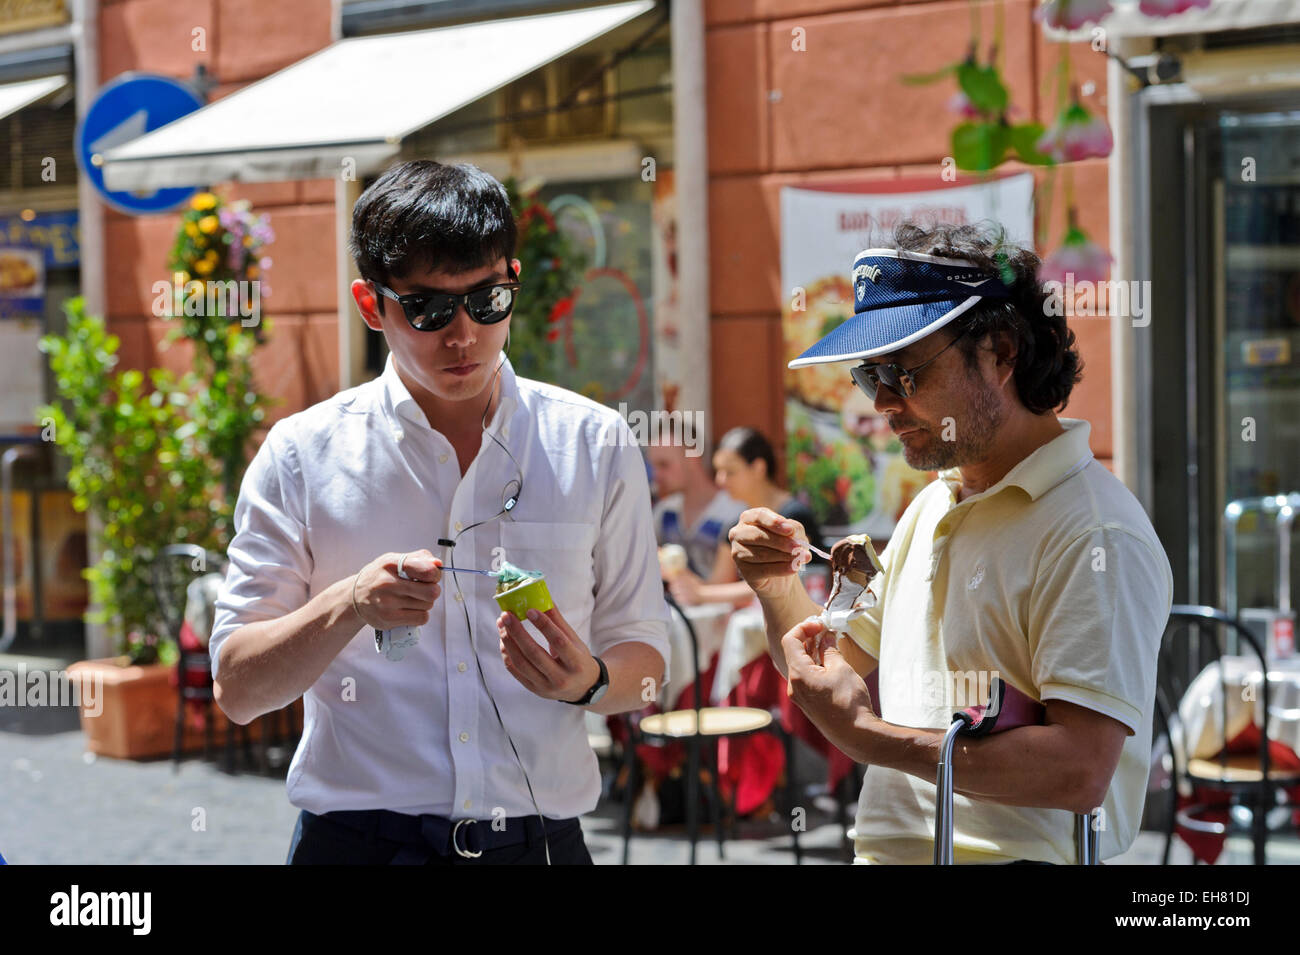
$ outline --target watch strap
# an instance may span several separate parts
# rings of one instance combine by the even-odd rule
[[[604,687],[608,686],[609,680],[607,668],[601,657],[592,655],[599,667],[599,674],[597,680],[579,700],[573,701],[561,701],[571,705],[584,706],[590,703],[595,695]]]

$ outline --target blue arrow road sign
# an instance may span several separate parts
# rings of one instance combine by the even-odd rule
[[[147,192],[110,191],[105,188],[102,168],[90,161],[93,155],[130,141],[198,109],[203,105],[202,99],[188,86],[167,77],[132,72],[124,74],[104,86],[78,126],[75,147],[80,169],[107,203],[128,214],[144,214],[165,212],[184,202],[196,191],[195,187],[166,188]]]

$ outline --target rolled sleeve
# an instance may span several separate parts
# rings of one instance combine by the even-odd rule
[[[594,550],[595,600],[591,626],[592,651],[598,655],[623,642],[641,642],[655,649],[663,659],[665,675],[670,662],[667,606],[663,596],[648,483],[639,448],[625,422],[620,419],[613,426],[620,430],[609,442],[614,447],[601,524]]]
[[[217,597],[212,636],[209,645],[213,677],[218,675],[221,646],[230,634],[249,623],[280,618],[302,607],[308,601],[312,562],[306,538],[301,499],[301,472],[295,469],[296,457],[278,424],[270,432],[245,472],[234,514],[235,533],[228,550],[229,567]]]
[[[1133,734],[1140,731],[1153,705],[1158,649],[1172,599],[1172,575],[1163,550],[1156,552],[1148,541],[1115,524],[1092,528],[1074,539],[1037,579],[1029,606],[1030,644],[1034,680],[1042,700],[1057,699],[1078,705],[1118,720]]]

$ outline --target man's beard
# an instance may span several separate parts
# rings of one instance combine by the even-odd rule
[[[966,408],[959,421],[954,415],[953,428],[954,440],[942,440],[946,423],[941,423],[937,432],[929,429],[924,432],[928,439],[925,444],[909,447],[904,441],[904,457],[909,466],[922,471],[935,471],[963,466],[985,458],[993,444],[998,430],[1005,417],[1005,411],[998,399],[997,392],[982,380],[974,380],[972,389],[966,394]]]

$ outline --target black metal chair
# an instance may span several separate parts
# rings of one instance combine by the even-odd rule
[[[691,707],[643,716],[629,714],[624,717],[627,734],[624,750],[624,773],[626,785],[623,825],[623,865],[629,864],[632,810],[638,786],[638,762],[634,753],[639,742],[683,741],[687,750],[686,799],[685,808],[691,866],[696,863],[698,836],[699,776],[702,742],[707,741],[713,744],[710,788],[707,794],[716,818],[716,834],[720,858],[725,858],[725,808],[718,784],[716,744],[721,738],[746,736],[773,727],[773,715],[766,710],[746,707],[707,707],[701,705],[698,637],[688,616],[666,591],[665,598],[672,613],[679,617],[690,639],[693,679]],[[793,778],[793,742],[786,733],[780,732],[786,754],[788,796]],[[802,851],[797,827],[792,829],[796,865],[802,863]]]
[[[1266,844],[1270,831],[1267,820],[1268,811],[1279,805],[1278,790],[1300,784],[1300,774],[1271,767],[1267,721],[1270,711],[1267,660],[1256,636],[1237,619],[1213,607],[1198,605],[1174,605],[1160,647],[1156,700],[1156,722],[1169,739],[1173,770],[1163,861],[1167,865],[1176,828],[1223,837],[1233,830],[1231,808],[1240,806],[1250,811],[1255,864],[1266,865]],[[1260,692],[1265,725],[1259,727],[1260,740],[1258,753],[1229,753],[1226,693],[1218,693],[1220,737],[1219,753],[1210,758],[1196,757],[1189,753],[1179,753],[1175,735],[1189,745],[1177,710],[1194,678],[1211,664],[1221,665],[1225,635],[1232,634],[1259,659],[1263,676]],[[1228,800],[1226,807],[1197,804],[1177,809],[1179,782],[1224,793]],[[1195,818],[1209,809],[1226,808],[1229,814],[1227,823]],[[1175,639],[1181,634],[1187,634],[1185,642]]]
[[[172,759],[174,771],[178,771],[183,748],[186,711],[191,702],[201,703],[204,715],[204,758],[209,757],[212,741],[214,691],[211,676],[211,659],[206,651],[187,650],[182,644],[181,633],[190,583],[204,574],[225,566],[225,557],[192,544],[172,544],[162,548],[152,565],[153,588],[168,638],[176,642],[179,652],[177,664],[178,698]],[[234,773],[234,750],[236,732],[241,736],[245,756],[250,760],[248,728],[228,721],[225,737],[225,768],[228,773]],[[189,685],[188,673],[204,671],[208,677],[199,685]]]

